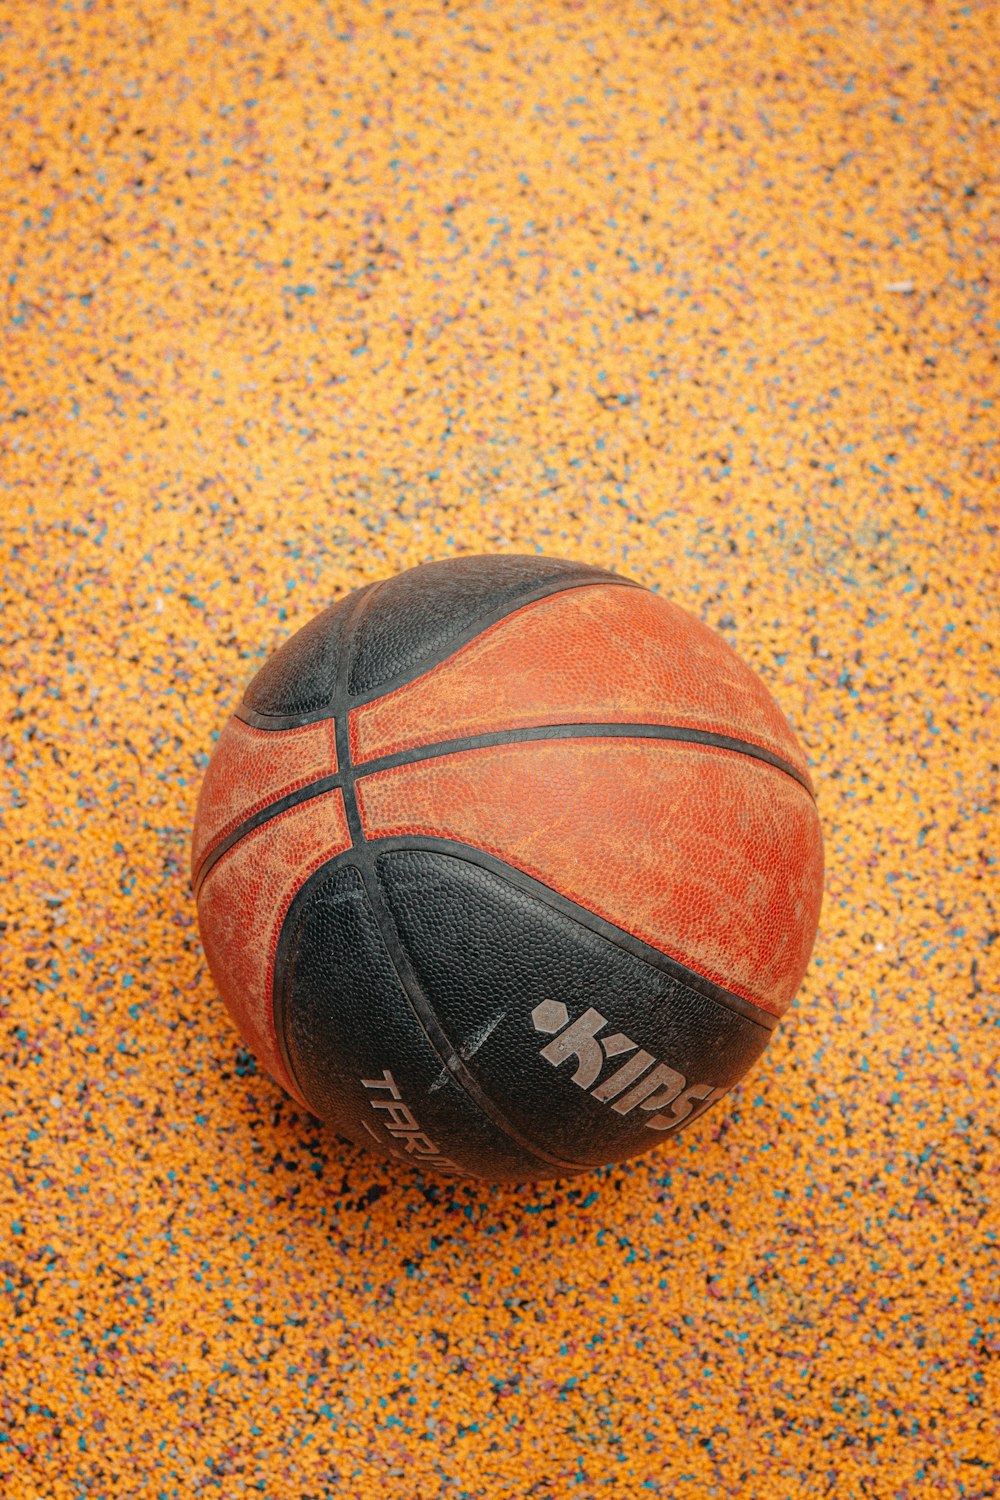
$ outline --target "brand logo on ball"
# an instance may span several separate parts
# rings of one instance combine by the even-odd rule
[[[404,1153],[417,1156],[425,1163],[443,1172],[461,1173],[462,1169],[452,1160],[443,1155],[434,1141],[425,1133],[405,1102],[390,1070],[385,1068],[381,1079],[360,1079],[365,1090],[377,1092],[377,1096],[369,1099],[373,1110],[385,1112],[385,1125],[388,1135],[401,1144]],[[378,1137],[363,1119],[362,1124],[377,1141]],[[388,1097],[381,1097],[382,1090]]]
[[[601,1013],[591,1006],[571,1024],[568,1010],[563,1002],[545,999],[530,1012],[535,1031],[555,1037],[539,1053],[554,1068],[575,1058],[577,1065],[571,1081],[623,1116],[638,1108],[653,1115],[645,1123],[652,1130],[667,1131],[694,1119],[727,1090],[705,1083],[688,1084],[683,1074],[658,1060],[621,1031],[604,1037],[599,1035],[609,1023]],[[634,1054],[601,1081],[606,1060]]]

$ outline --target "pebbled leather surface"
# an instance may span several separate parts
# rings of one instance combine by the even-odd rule
[[[663,1136],[648,1128],[649,1113],[636,1107],[623,1116],[592,1092],[644,1050],[652,1061],[668,1064],[690,1084],[730,1088],[761,1054],[770,1035],[764,1028],[702,996],[474,863],[446,854],[405,851],[378,855],[377,866],[400,936],[443,1027],[479,1083],[529,1137],[576,1160],[601,1164],[649,1149]],[[588,1091],[574,1082],[571,1062],[555,1066],[540,1055],[552,1037],[534,1028],[532,1010],[547,1000],[563,1004],[573,1019],[594,1008],[607,1020],[596,1039],[620,1038],[610,1055],[600,1046],[592,1059],[601,1068]]]
[[[741,754],[670,741],[589,738],[522,742],[470,750],[391,768],[357,779],[356,790],[367,839],[414,834],[458,840],[486,850],[767,1011],[780,1016],[788,1007],[804,973],[814,941],[822,894],[822,843],[816,807],[803,788],[784,773]]]
[[[695,728],[752,742],[789,761],[808,778],[807,759],[781,711],[760,679],[716,633],[679,607],[645,589],[597,585],[575,588],[525,605],[487,629],[429,672],[350,713],[352,757],[360,761],[418,746],[504,729],[547,724],[626,722]]]
[[[281,1058],[274,1026],[272,1002],[273,967],[280,929],[293,896],[311,872],[350,845],[342,793],[339,788],[291,809],[249,833],[223,855],[208,873],[197,899],[201,937],[212,976],[241,1034],[267,1069],[290,1092],[303,1101]]]
[[[597,581],[617,577],[606,570],[567,560],[531,555],[504,554],[444,559],[401,573],[380,585],[372,607],[364,612],[354,633],[348,691],[353,695],[371,692],[391,679],[447,652],[450,644],[482,618],[499,613],[533,591],[562,580],[568,582],[590,577]]]
[[[544,1161],[527,1156],[487,1118],[449,1074],[415,1018],[391,962],[358,871],[350,865],[323,869],[305,888],[289,913],[284,974],[278,977],[289,1050],[298,1080],[314,1111],[351,1138],[417,1165],[440,1170],[445,1156],[466,1172],[500,1180],[520,1180],[557,1175]],[[417,1140],[405,1114],[384,1108],[393,1098],[389,1088],[365,1088],[361,1080],[379,1081],[388,1068],[400,1099],[421,1132]]]
[[[256,729],[234,717],[223,727],[201,786],[195,815],[191,859],[192,879],[207,853],[249,817],[289,793],[337,771],[335,728],[332,719],[280,732]]]

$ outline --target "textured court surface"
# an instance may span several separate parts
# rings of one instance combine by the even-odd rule
[[[4,601],[2,1073],[0,1491],[5,1500],[440,1497],[986,1497],[1000,1467],[995,869],[988,849],[995,768],[997,274],[996,24],[988,4],[376,6],[21,3],[1,13],[0,205],[5,302],[0,356]],[[690,1135],[627,1168],[542,1188],[493,1188],[408,1176],[344,1145],[301,1114],[242,1052],[206,972],[185,877],[193,806],[211,740],[267,651],[344,590],[433,556],[536,549],[612,566],[662,590],[718,628],[766,678],[809,750],[827,835],[829,877],[820,940],[798,1003],[754,1074]]]

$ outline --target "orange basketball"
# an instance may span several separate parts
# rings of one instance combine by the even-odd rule
[[[812,948],[822,896],[822,840],[805,755],[760,679],[703,623],[640,585],[601,569],[544,557],[503,555],[437,561],[358,590],[315,618],[268,659],[219,737],[199,798],[191,858],[202,936],[213,977],[244,1038],[268,1070],[301,1104],[346,1135],[419,1166],[500,1180],[560,1177],[643,1152],[692,1122],[737,1081],[759,1056],[800,983]]]

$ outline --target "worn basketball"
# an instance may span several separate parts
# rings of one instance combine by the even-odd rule
[[[770,692],[720,637],[690,614],[633,581],[598,568],[543,556],[449,558],[359,589],[314,618],[266,661],[218,738],[199,797],[191,857],[202,939],[213,977],[244,1039],[273,1077],[303,1106],[345,1135],[421,1168],[507,1181],[562,1177],[644,1152],[691,1124],[736,1083],[760,1055],[801,981],[812,948],[822,896],[822,839],[805,755]]]

